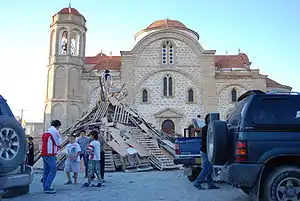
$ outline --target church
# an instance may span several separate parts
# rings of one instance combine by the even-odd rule
[[[106,55],[102,53],[92,56],[85,56],[87,30],[85,17],[75,8],[68,7],[61,10],[52,17],[52,22],[50,26],[50,46],[47,79],[47,89],[45,102],[44,117],[45,128],[49,126],[52,119],[60,119],[63,123],[63,128],[67,128],[77,121],[83,114],[91,109],[100,98],[100,91],[99,78],[105,70],[109,70],[112,77],[113,84],[119,88],[123,83],[128,94],[124,102],[137,110],[146,120],[167,133],[183,134],[183,129],[188,127],[192,123],[192,119],[199,115],[203,117],[210,112],[219,112],[223,120],[237,101],[238,96],[248,90],[257,89],[264,91],[275,90],[291,91],[291,87],[280,84],[260,73],[259,69],[252,69],[250,60],[244,52],[236,55],[216,55],[214,50],[204,49],[199,42],[199,34],[179,21],[169,19],[157,20],[135,34],[136,45],[129,51],[120,51],[120,56]]]

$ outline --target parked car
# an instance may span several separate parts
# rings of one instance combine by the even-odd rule
[[[178,138],[176,138],[175,143],[175,154],[174,163],[178,165],[178,164],[182,164],[184,168],[184,173],[187,177],[190,182],[194,182],[200,173],[202,169],[200,152],[201,148],[201,142],[202,138],[200,137],[194,137],[200,134],[201,137],[202,128],[205,124],[194,119],[193,122],[193,126],[184,130],[184,137]],[[222,167],[220,166],[214,166],[213,169],[213,180],[219,182],[223,181],[220,178],[219,173]],[[190,135],[187,134],[190,133]]]
[[[24,130],[20,124],[15,118],[7,103],[5,99],[0,95],[0,197],[11,197],[29,192],[29,186],[33,179],[33,172],[32,167],[25,165],[26,157],[26,153],[27,147],[26,136]]]
[[[238,102],[236,106],[229,115],[227,121],[216,120],[211,122],[208,129],[207,146],[209,160],[215,165],[222,165],[224,168],[221,173],[222,178],[231,184],[242,189],[247,194],[251,195],[254,200],[264,197],[264,201],[288,201],[299,200],[300,196],[300,93],[290,92],[271,92],[267,93],[257,90],[253,90],[247,92],[238,98]]]

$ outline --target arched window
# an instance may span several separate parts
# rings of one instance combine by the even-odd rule
[[[188,102],[191,102],[189,103],[194,102],[194,93],[193,89],[189,89],[188,92]]]
[[[148,101],[148,91],[145,89],[143,89],[142,92],[142,101],[143,103],[147,103]]]
[[[60,54],[67,54],[68,50],[68,31],[64,31],[61,33],[60,40],[60,45],[59,43],[60,47]]]
[[[168,74],[163,78],[163,95],[166,96],[173,96],[173,81],[172,77]]]
[[[70,51],[71,55],[76,56],[80,55],[79,54],[79,50],[80,36],[77,32],[72,32],[71,34],[70,47]]]
[[[167,40],[163,42],[162,47],[162,64],[174,64],[174,46],[172,42],[168,40]]]
[[[232,102],[236,102],[237,100],[237,93],[236,89],[233,88],[231,91],[231,100]]]

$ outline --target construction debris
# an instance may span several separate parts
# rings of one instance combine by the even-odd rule
[[[150,170],[153,168],[160,170],[166,170],[179,168],[173,162],[173,156],[175,155],[173,139],[170,140],[170,137],[157,130],[138,115],[138,113],[129,107],[129,106],[119,102],[117,97],[121,95],[118,92],[117,96],[111,96],[105,101],[99,101],[95,107],[90,112],[86,114],[74,125],[63,133],[63,140],[62,149],[59,150],[57,157],[57,163],[58,169],[63,169],[66,156],[65,153],[65,146],[68,142],[68,135],[71,134],[78,136],[81,129],[88,129],[94,126],[100,127],[100,133],[105,141],[105,171],[113,171],[120,170],[127,171],[131,170],[140,171]],[[131,147],[136,148],[137,152],[135,157],[130,156],[127,150]],[[37,169],[42,169],[43,167],[41,158],[39,158],[33,167]]]

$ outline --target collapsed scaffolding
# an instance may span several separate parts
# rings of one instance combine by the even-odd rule
[[[58,151],[57,158],[57,165],[58,169],[63,169],[66,156],[66,146],[68,142],[68,136],[71,134],[77,136],[82,129],[87,129],[92,126],[96,126],[100,128],[100,133],[105,141],[105,171],[115,171],[120,170],[127,171],[131,170],[140,171],[151,170],[153,167],[159,170],[167,170],[180,168],[172,162],[175,155],[175,147],[174,143],[175,139],[169,135],[155,129],[154,126],[146,122],[143,118],[139,116],[138,112],[126,104],[119,102],[127,96],[127,92],[124,90],[125,84],[118,88],[113,85],[111,80],[111,76],[106,74],[110,73],[106,70],[104,76],[100,77],[99,80],[101,89],[100,94],[101,99],[92,110],[87,113],[76,123],[71,127],[65,130],[62,134],[63,139],[62,148]],[[43,164],[42,160],[39,155],[34,166],[35,169],[43,169]],[[131,148],[135,149],[137,154],[132,155],[128,152]]]

